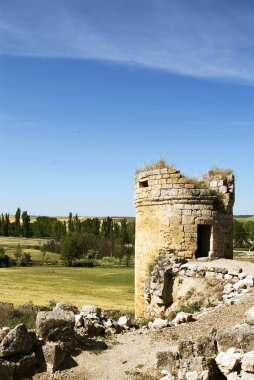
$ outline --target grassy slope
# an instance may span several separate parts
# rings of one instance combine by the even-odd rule
[[[0,246],[7,247],[14,247],[18,245],[16,244],[20,244],[22,248],[23,247],[29,247],[37,245],[40,246],[47,242],[49,240],[47,239],[32,238],[14,237],[6,237],[0,236]]]
[[[0,268],[0,301],[11,302],[17,305],[30,302],[39,305],[48,305],[51,300],[60,301],[73,304],[78,306],[86,304],[94,304],[106,309],[117,309],[133,311],[134,307],[134,269],[90,268],[41,267],[21,268],[15,268]]]
[[[23,252],[30,253],[32,261],[38,261],[42,262],[44,261],[52,263],[56,263],[61,261],[59,254],[51,252],[47,252],[44,259],[42,253],[39,249],[32,248],[35,246],[40,246],[47,242],[47,239],[30,238],[14,237],[4,237],[0,236],[0,247],[4,247],[6,254],[15,259],[14,253],[17,243],[21,245]]]
[[[42,253],[40,250],[29,248],[25,248],[27,249],[23,249],[23,253],[29,253],[31,256],[31,260],[34,262],[38,262],[57,263],[61,261],[61,259],[60,254],[55,253],[46,251],[45,253],[45,257],[43,257]],[[6,248],[5,251],[8,256],[14,259],[16,259],[15,258],[14,254],[15,250],[14,248]]]

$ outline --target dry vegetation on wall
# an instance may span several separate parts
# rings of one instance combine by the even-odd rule
[[[208,171],[208,175],[212,177],[214,177],[218,176],[220,178],[225,178],[229,175],[233,174],[233,170],[228,168],[227,169],[223,169],[216,167],[213,168]]]
[[[159,169],[164,169],[177,170],[174,165],[168,165],[165,159],[160,159],[154,163],[149,163],[136,170],[136,174],[137,174],[144,171],[149,171]],[[218,167],[213,167],[206,173],[205,173],[203,178],[209,177],[213,177],[215,180],[217,176],[219,178],[217,179],[225,178],[229,175],[233,174],[233,170],[228,168],[226,169],[222,169]],[[191,177],[184,175],[182,176],[187,179],[189,183],[193,184],[196,188],[210,189],[209,188],[209,184],[203,179],[195,177]]]
[[[140,173],[140,172],[153,170],[160,169],[172,169],[176,170],[176,168],[172,165],[168,165],[164,159],[161,159],[154,163],[147,164],[138,169],[137,168],[136,174]]]

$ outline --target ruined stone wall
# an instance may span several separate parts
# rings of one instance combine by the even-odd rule
[[[234,178],[231,173],[219,172],[210,172],[204,177],[204,181],[195,181],[187,178],[174,168],[168,167],[166,168],[139,172],[135,178],[136,233],[135,252],[135,272],[136,312],[140,317],[144,312],[146,303],[143,298],[144,286],[150,268],[159,252],[173,252],[177,257],[194,258],[197,250],[198,230],[198,225],[211,225],[210,249],[208,254],[209,258],[220,257],[232,258],[232,209],[234,201]]]
[[[215,262],[204,263],[196,261],[188,263],[185,259],[177,257],[172,254],[168,254],[158,258],[151,271],[144,289],[144,298],[146,302],[146,312],[150,317],[155,318],[163,316],[165,317],[173,311],[178,310],[180,306],[186,305],[194,300],[202,306],[206,307],[208,301],[214,305],[225,303],[232,304],[241,298],[254,287],[253,276],[242,271],[242,268],[237,265],[227,267]],[[221,296],[216,289],[216,282],[221,284],[223,290]],[[207,290],[204,286],[205,281],[211,289],[209,296],[207,296]],[[196,290],[193,295],[189,290]]]

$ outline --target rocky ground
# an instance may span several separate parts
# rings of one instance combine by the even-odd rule
[[[80,353],[74,359],[77,366],[51,375],[47,374],[39,374],[33,378],[39,380],[53,379],[94,380],[124,380],[145,379],[150,380],[163,378],[159,371],[155,369],[157,351],[163,351],[175,345],[178,339],[185,339],[199,335],[208,335],[214,328],[222,331],[244,321],[243,315],[250,307],[254,305],[254,292],[247,295],[244,299],[233,305],[222,306],[216,309],[210,310],[197,321],[176,326],[157,330],[147,330],[142,332],[138,331],[126,333],[122,335],[116,335],[113,339],[109,340],[110,348],[101,353],[86,351]]]
[[[91,380],[158,380],[174,380],[179,377],[172,377],[163,370],[176,374],[179,369],[186,368],[188,373],[178,379],[191,380],[227,379],[234,380],[254,380],[254,308],[250,311],[249,320],[244,313],[254,306],[254,264],[227,260],[218,260],[210,262],[197,262],[185,264],[180,270],[194,278],[200,278],[201,266],[210,267],[204,274],[223,280],[224,293],[219,302],[207,306],[187,317],[185,313],[178,313],[175,320],[159,319],[142,327],[134,325],[128,317],[122,317],[117,321],[108,314],[93,306],[84,306],[78,309],[71,305],[57,304],[53,311],[42,311],[37,314],[36,333],[27,331],[25,325],[19,325],[8,333],[3,327],[0,332],[0,379],[7,365],[15,367],[14,371],[9,369],[9,380],[21,380],[19,373],[24,373],[28,366],[32,366],[40,351],[46,365],[45,371],[28,378],[36,380],[56,379]],[[215,364],[215,371],[221,370],[218,376],[213,373]],[[218,268],[227,268],[227,272],[222,269],[223,277]],[[232,283],[225,282],[226,275],[229,279]]]
[[[201,335],[208,336],[212,331],[216,330],[220,333],[236,325],[244,322],[244,314],[248,309],[254,305],[254,293],[252,290],[240,300],[231,305],[223,305],[213,308],[208,308],[196,321],[162,329],[157,329],[130,331],[124,334],[115,335],[107,340],[109,347],[106,351],[83,351],[77,354],[73,359],[72,368],[57,372],[53,374],[39,374],[33,377],[37,380],[54,379],[106,380],[145,379],[147,380],[160,379],[164,376],[156,368],[156,354],[176,346],[179,340],[193,338]],[[206,265],[217,266],[225,266],[231,269],[240,266],[247,273],[254,275],[254,264],[227,260],[224,259],[206,263]]]

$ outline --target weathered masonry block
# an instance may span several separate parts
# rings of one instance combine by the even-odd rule
[[[201,181],[190,179],[182,175],[180,171],[167,165],[165,168],[144,170],[137,173],[135,177],[136,236],[135,251],[135,304],[137,316],[145,316],[146,304],[144,297],[144,287],[154,262],[159,254],[172,252],[176,256],[191,259],[202,257],[213,258],[232,258],[233,250],[232,226],[233,222],[234,186],[234,176],[230,170],[213,169],[206,173]]]

